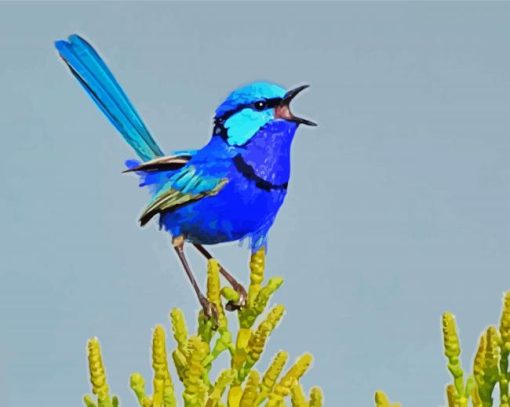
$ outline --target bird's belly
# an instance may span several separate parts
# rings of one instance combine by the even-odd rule
[[[252,182],[241,179],[234,179],[227,183],[225,187],[216,195],[207,197],[167,213],[162,214],[160,222],[162,226],[169,231],[173,236],[182,235],[190,242],[204,244],[212,244],[240,240],[248,237],[254,239],[260,236],[264,237],[273,222],[286,194],[286,190],[273,190],[269,191],[261,189]]]

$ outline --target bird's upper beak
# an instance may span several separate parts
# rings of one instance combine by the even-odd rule
[[[275,107],[275,117],[295,122],[295,123],[302,124],[310,126],[318,126],[315,122],[296,116],[291,112],[290,107],[290,103],[300,92],[309,87],[309,85],[302,85],[287,92],[283,98],[280,104]]]

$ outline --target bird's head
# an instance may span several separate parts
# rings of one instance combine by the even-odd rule
[[[267,82],[255,82],[234,90],[217,109],[215,117],[215,133],[222,136],[231,145],[240,146],[246,143],[263,127],[275,121],[281,121],[283,125],[287,125],[295,129],[300,124],[316,126],[314,122],[295,116],[290,109],[290,103],[297,94],[309,86],[303,85],[288,91],[278,85]]]

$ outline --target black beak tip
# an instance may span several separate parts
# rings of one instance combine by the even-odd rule
[[[302,118],[296,118],[296,122],[300,124],[301,124],[313,127],[317,127],[318,125],[318,124],[310,120]]]

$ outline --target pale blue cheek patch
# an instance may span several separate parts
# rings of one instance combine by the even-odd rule
[[[242,145],[252,138],[259,129],[273,119],[273,110],[269,109],[265,111],[256,111],[250,108],[246,108],[237,113],[225,121],[224,127],[227,129],[228,141],[230,145]]]

